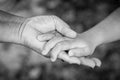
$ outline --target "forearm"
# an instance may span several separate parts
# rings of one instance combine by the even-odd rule
[[[107,43],[118,40],[120,39],[120,8],[119,8],[111,14],[104,20],[98,24],[96,26],[85,32],[84,33],[88,35],[89,35],[90,39],[94,40],[92,41],[94,42],[98,45],[105,43]]]
[[[22,17],[17,16],[1,11],[0,12],[0,42],[13,42],[17,43],[18,42],[19,43],[20,42],[18,36],[19,38],[19,33],[20,27],[26,19]]]

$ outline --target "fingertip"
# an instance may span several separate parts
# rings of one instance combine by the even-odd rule
[[[74,57],[69,57],[66,52],[62,52],[64,51],[60,52],[59,56],[58,54],[58,58],[59,58],[71,64],[76,64],[80,65],[81,63],[81,62],[78,58]]]
[[[74,38],[78,35],[77,34],[74,30],[72,33],[72,37]]]
[[[91,65],[90,67],[94,69],[95,67],[95,65]]]
[[[81,57],[80,60],[81,60],[81,64],[88,66],[92,68],[96,67],[95,66],[95,62],[91,59],[83,57]]]
[[[38,35],[37,38],[37,40],[41,41],[41,37],[42,39],[41,35]]]
[[[51,54],[51,61],[54,62],[55,62],[57,58],[57,54],[56,56],[53,52],[53,54]]]
[[[94,62],[95,60],[96,66],[100,67],[102,63],[98,58],[93,58]]]
[[[47,55],[49,52],[51,48],[51,46],[48,41],[43,48],[42,53],[43,55]]]
[[[74,56],[73,52],[70,50],[68,54],[70,57]]]
[[[57,60],[55,58],[51,58],[51,61],[54,62]]]
[[[77,35],[78,34],[74,31],[72,31],[71,34],[71,38],[75,38]]]
[[[59,47],[56,47],[52,49],[51,52],[51,60],[54,61],[55,61],[60,53],[60,51],[61,51]]]
[[[74,38],[77,36],[77,33],[71,29],[69,29],[69,30],[66,34],[67,37]]]
[[[44,50],[40,53],[42,53],[42,55],[47,55],[46,51]]]
[[[74,30],[71,29],[69,25],[59,18],[58,17],[54,17],[54,19],[56,26],[57,31],[61,33],[63,35],[67,37],[74,38],[78,35],[77,34]]]

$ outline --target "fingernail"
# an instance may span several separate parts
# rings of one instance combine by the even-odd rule
[[[44,49],[42,52],[42,55],[46,55],[46,53]]]
[[[53,58],[50,59],[52,60],[50,61],[55,62],[55,59]]]
[[[74,56],[74,55],[70,50],[68,55],[71,57]]]
[[[40,42],[41,40],[41,36],[39,36],[41,35],[37,36],[37,38]]]

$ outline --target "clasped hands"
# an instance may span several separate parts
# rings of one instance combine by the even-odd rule
[[[59,18],[55,16],[38,16],[36,17],[28,18],[22,25],[20,28],[19,33],[19,38],[22,44],[29,47],[30,48],[39,53],[50,58],[53,62],[58,58],[63,60],[69,63],[74,64],[80,64],[92,67],[93,69],[96,66],[100,66],[101,64],[100,60],[96,58],[92,57],[90,57],[94,51],[97,46],[94,42],[92,42],[87,35],[83,33],[79,34],[78,34],[74,31],[63,21]]]

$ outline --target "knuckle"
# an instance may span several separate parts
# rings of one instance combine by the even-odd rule
[[[57,19],[59,18],[59,17],[55,15],[52,16]]]
[[[52,19],[58,20],[57,19],[59,18],[55,15],[51,15]]]
[[[90,52],[90,51],[86,54],[91,56],[93,53],[94,52]]]
[[[53,14],[52,18],[55,22],[57,25],[57,23],[61,23],[62,21],[58,16],[54,15]]]
[[[60,42],[55,46],[59,47],[63,44]]]
[[[58,42],[57,46],[62,47],[60,46],[67,45],[67,43],[64,39],[64,41]]]
[[[64,39],[62,37],[56,36],[55,38],[54,36],[54,41],[62,41]]]
[[[61,43],[57,43],[59,44],[56,44],[53,51],[58,50],[60,50],[62,46]]]
[[[50,18],[54,25],[55,27],[58,21],[58,17],[54,15],[51,15]]]

